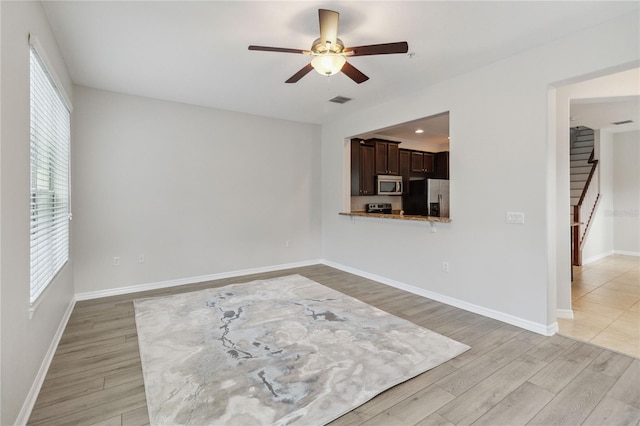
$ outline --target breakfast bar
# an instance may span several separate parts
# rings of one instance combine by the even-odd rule
[[[390,214],[384,213],[368,213],[364,211],[353,211],[351,212],[340,212],[339,215],[355,217],[368,217],[388,219],[417,221],[430,222],[447,223],[451,222],[451,218],[447,217],[435,217],[431,216],[411,215],[407,215],[403,214],[399,211],[394,211]]]

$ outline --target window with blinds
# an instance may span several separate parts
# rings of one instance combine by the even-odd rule
[[[70,112],[61,94],[35,48],[31,46],[30,55],[30,201],[30,303],[34,303],[69,259],[69,229],[70,211],[69,207],[70,165]]]

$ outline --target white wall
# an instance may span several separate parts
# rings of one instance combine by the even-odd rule
[[[76,293],[97,292],[131,286],[320,259],[320,150],[318,126],[303,124],[101,91],[76,86],[73,164],[74,250],[76,254],[74,272]],[[114,256],[120,257],[120,266],[111,265]],[[144,264],[137,263],[139,253],[145,255]],[[284,247],[287,240],[291,240],[291,248]]]
[[[613,171],[613,227],[614,233],[613,240],[614,252],[619,253],[640,256],[640,143],[640,131],[616,133],[613,138],[613,154],[615,167]]]
[[[640,255],[640,221],[639,217],[640,197],[640,150],[640,139],[638,131],[618,133],[599,131],[600,140],[597,152],[599,152],[600,185],[601,200],[583,250],[583,263],[589,263],[615,253]]]
[[[502,61],[472,73],[420,90],[414,94],[366,109],[324,126],[322,136],[323,200],[323,257],[331,261],[448,297],[538,331],[551,332],[555,329],[556,305],[556,220],[555,163],[554,123],[555,106],[548,96],[551,83],[639,62],[638,15],[634,14]],[[432,234],[424,223],[382,220],[352,220],[337,214],[349,206],[348,156],[345,137],[439,113],[450,110],[451,194],[452,222]],[[525,225],[505,224],[506,211],[525,212]],[[450,273],[441,271],[444,259],[450,263]],[[568,227],[558,231],[567,239]],[[568,205],[563,226],[568,220]],[[386,261],[391,252],[394,261]]]
[[[29,150],[29,54],[28,33],[36,35],[68,95],[72,96],[72,85],[40,2],[13,2],[1,1],[0,5],[1,17],[1,86],[0,181],[0,203],[1,297],[1,341],[2,353],[0,373],[1,387],[1,405],[0,424],[6,425],[14,424],[35,381],[48,349],[53,341],[58,327],[73,298],[72,262],[66,265],[43,295],[33,319],[29,319]]]

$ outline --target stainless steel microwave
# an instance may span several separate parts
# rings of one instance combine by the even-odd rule
[[[402,195],[403,191],[403,185],[402,176],[386,175],[377,175],[376,182],[376,195]]]

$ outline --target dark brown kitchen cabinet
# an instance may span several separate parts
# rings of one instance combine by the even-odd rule
[[[399,175],[399,142],[375,140],[374,142],[375,154],[375,175]]]
[[[440,179],[449,179],[449,152],[440,152],[435,154],[435,178]]]
[[[432,177],[434,172],[434,155],[431,153],[416,151],[411,151],[411,176],[424,177]]]
[[[408,194],[410,177],[411,177],[411,151],[404,149],[399,149],[399,167],[400,175],[403,179],[403,194]]]
[[[366,195],[375,195],[375,152],[373,144],[368,144],[364,141],[359,139],[352,139],[351,144],[351,196]]]

